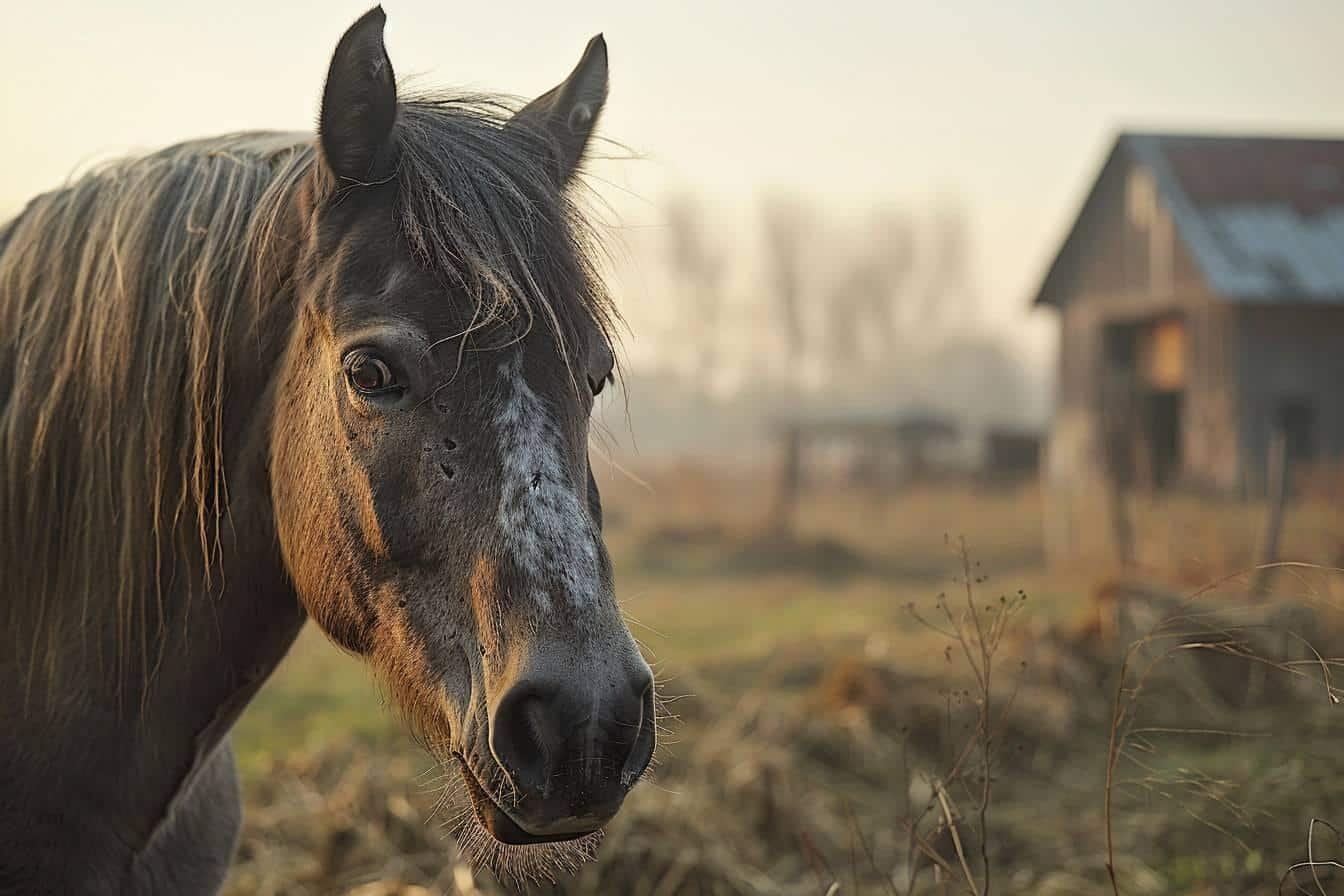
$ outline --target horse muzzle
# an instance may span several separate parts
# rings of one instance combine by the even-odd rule
[[[499,841],[510,844],[534,844],[575,839],[594,832],[612,819],[650,762],[656,742],[653,676],[646,663],[636,655],[618,674],[585,675],[572,668],[549,671],[538,665],[516,677],[494,708],[490,721],[490,753],[513,787],[508,800],[490,792],[464,762],[463,774],[479,821]]]

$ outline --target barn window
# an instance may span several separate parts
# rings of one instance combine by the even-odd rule
[[[1151,388],[1158,390],[1179,390],[1185,387],[1188,347],[1188,341],[1184,319],[1180,317],[1169,317],[1152,321],[1141,332],[1139,347],[1139,364],[1142,376]]]

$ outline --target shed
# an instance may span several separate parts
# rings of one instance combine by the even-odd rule
[[[1110,476],[1124,486],[1161,490],[1181,484],[1245,495],[1263,490],[1270,442],[1282,433],[1291,463],[1299,465],[1344,459],[1344,182],[1344,139],[1123,133],[1114,142],[1032,300],[1057,312],[1060,326],[1056,400],[1046,448],[1045,477],[1051,497],[1065,503]]]

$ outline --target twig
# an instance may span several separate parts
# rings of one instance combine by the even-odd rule
[[[968,890],[976,896],[981,896],[980,892],[968,864],[945,789],[940,781],[934,781],[935,792],[942,809],[946,823],[953,841],[954,847],[967,883]]]

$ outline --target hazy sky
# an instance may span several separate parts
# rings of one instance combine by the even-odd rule
[[[689,187],[740,216],[766,187],[787,187],[842,209],[881,199],[918,203],[949,194],[960,196],[974,224],[976,280],[985,300],[1006,312],[1022,308],[1117,127],[1136,126],[1191,130],[1344,132],[1344,0],[1141,0],[1137,2],[809,2],[682,2],[456,3],[445,0],[388,0],[387,45],[400,79],[415,73],[424,84],[475,86],[531,96],[550,87],[570,70],[589,35],[605,31],[611,52],[612,90],[603,130],[645,157],[600,167],[612,203],[632,229],[654,220],[648,205],[671,187]],[[89,162],[187,137],[238,129],[311,127],[330,52],[343,29],[367,7],[357,0],[315,2],[150,0],[44,0],[9,5],[1,32],[3,137],[0,141],[0,215]]]

